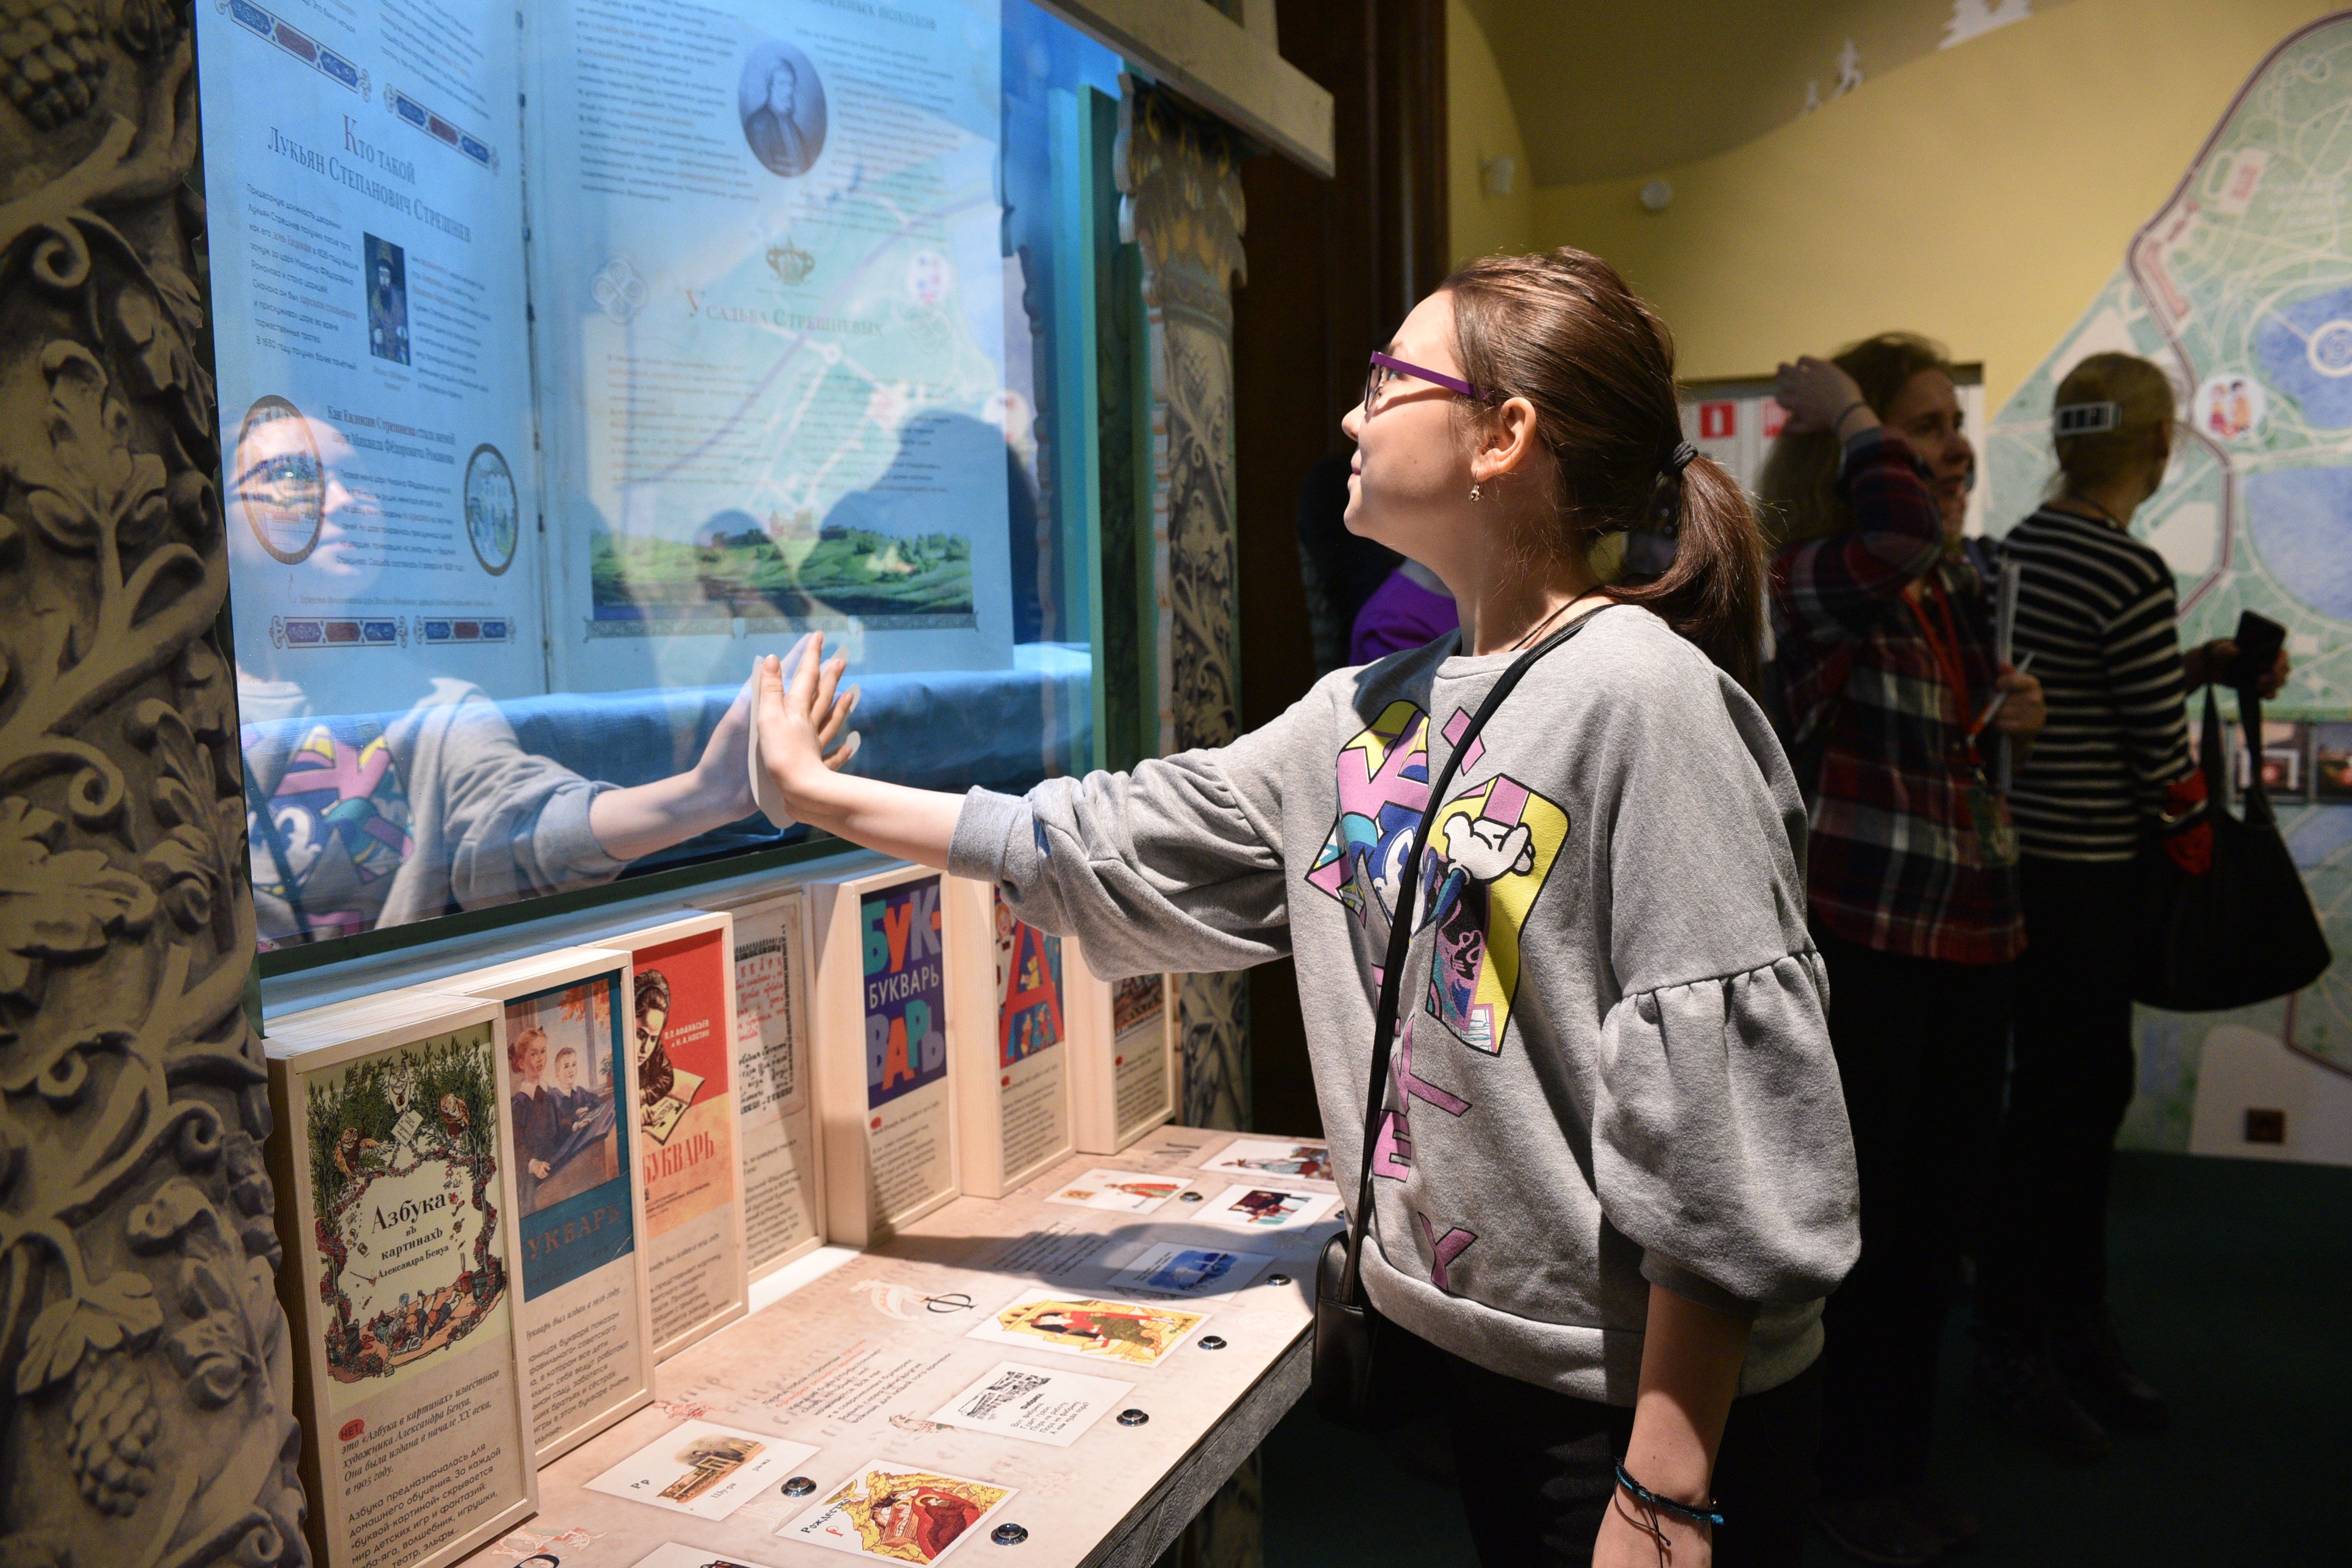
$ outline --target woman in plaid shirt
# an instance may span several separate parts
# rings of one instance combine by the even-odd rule
[[[2009,808],[1987,782],[1988,730],[2027,742],[2044,721],[2039,683],[1993,662],[1990,584],[1959,538],[1975,461],[1944,353],[1923,339],[1888,333],[1825,361],[1809,356],[1780,368],[1777,395],[1790,419],[1762,479],[1778,532],[1771,585],[1774,671],[1812,823],[1807,885],[1811,928],[1831,973],[1831,1030],[1855,1140],[1862,1196],[1862,1261],[1827,1306],[1822,1522],[1836,1541],[1869,1562],[1924,1564],[1974,1537],[1976,1520],[1927,1482],[1937,1345],[1998,1110],[2005,1060],[2011,963],[2025,945]]]

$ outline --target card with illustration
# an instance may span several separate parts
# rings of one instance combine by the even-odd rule
[[[1134,1384],[1070,1372],[1003,1362],[962,1391],[929,1418],[936,1423],[1067,1447],[1107,1411],[1125,1405]]]
[[[781,1484],[801,1462],[818,1451],[812,1446],[697,1420],[684,1423],[585,1484],[587,1489],[625,1498],[707,1520],[723,1520],[768,1488]]]
[[[778,1536],[880,1561],[923,1565],[936,1563],[967,1538],[982,1534],[985,1522],[1014,1492],[1013,1489],[878,1458],[866,1463],[823,1501],[775,1531]]]
[[[1098,1169],[1090,1170],[1045,1200],[1053,1204],[1140,1214],[1153,1212],[1170,1198],[1193,1185],[1188,1179],[1147,1173]]]
[[[498,1163],[509,1143],[502,1132],[490,1026],[483,1024],[429,1037],[310,1074],[303,1079],[319,1265],[309,1285],[323,1310],[322,1335],[332,1409],[340,1410],[453,1358],[477,1332],[502,1339],[508,1325],[509,1274]]]
[[[694,1547],[674,1542],[665,1542],[635,1564],[631,1568],[768,1568],[768,1565],[719,1554],[708,1548]],[[533,1559],[525,1558],[524,1563],[535,1563]],[[551,1560],[552,1554],[545,1554]]]
[[[1228,1143],[1213,1158],[1202,1163],[1200,1169],[1236,1173],[1255,1179],[1276,1178],[1329,1181],[1334,1180],[1328,1144],[1318,1142],[1242,1137]]]
[[[1229,1292],[1244,1287],[1273,1259],[1270,1256],[1173,1244],[1157,1244],[1111,1278],[1113,1287],[1190,1296],[1206,1296]]]
[[[1034,1289],[1024,1293],[973,1329],[967,1337],[1149,1367],[1158,1363],[1208,1321],[1206,1314],[1172,1307],[1087,1297],[1046,1289]]]
[[[1320,1194],[1268,1187],[1235,1185],[1202,1205],[1198,1218],[1209,1223],[1256,1230],[1284,1230],[1303,1227],[1318,1222],[1339,1205],[1337,1194]]]

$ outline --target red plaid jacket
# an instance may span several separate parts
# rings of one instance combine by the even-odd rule
[[[1994,682],[1990,595],[1971,564],[1945,562],[1940,523],[1925,473],[1900,436],[1873,429],[1847,443],[1838,485],[1858,522],[1852,531],[1789,547],[1773,560],[1771,592],[1776,670],[1800,755],[1820,754],[1819,777],[1806,780],[1812,802],[1807,893],[1813,918],[1841,938],[1881,951],[1969,964],[2008,961],[2023,951],[2024,932],[2014,865],[1987,864],[1967,793],[1973,777],[1958,745],[1973,713],[1962,714],[1905,590],[1939,573],[1957,622],[1970,707],[1981,710]]]

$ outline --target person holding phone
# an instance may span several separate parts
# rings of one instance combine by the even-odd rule
[[[1855,1256],[1852,1152],[1824,1019],[1825,975],[1803,921],[1801,796],[1748,685],[1756,666],[1762,558],[1750,505],[1731,476],[1683,443],[1667,331],[1604,261],[1565,249],[1470,262],[1409,314],[1342,425],[1357,447],[1346,523],[1433,570],[1460,608],[1457,634],[1325,679],[1282,716],[1229,745],[1041,784],[1025,795],[933,794],[828,772],[821,742],[843,667],[805,642],[793,670],[764,661],[756,709],[761,757],[794,817],[875,848],[998,885],[1022,921],[1079,938],[1098,974],[1230,969],[1295,954],[1334,1180],[1352,1194],[1369,1160],[1374,1177],[1362,1270],[1373,1306],[1438,1363],[1425,1387],[1447,1407],[1471,1530],[1486,1563],[1692,1568],[1801,1561],[1816,1415],[1820,1304]],[[1463,753],[1423,858],[1381,1131],[1362,1148],[1377,998],[1410,844],[1468,718],[1520,658],[1560,632]],[[1652,574],[1604,585],[1587,564],[1598,537],[1633,531]]]
[[[1779,367],[1776,395],[1789,417],[1760,480],[1776,540],[1770,603],[1783,717],[1812,808],[1807,902],[1832,986],[1830,1022],[1861,1173],[1862,1260],[1827,1308],[1820,1521],[1833,1541],[1865,1562],[1930,1563],[1979,1533],[1976,1515],[1929,1479],[1940,1344],[1998,1117],[2014,961],[2026,944],[2008,807],[1990,784],[1990,741],[1997,733],[2021,750],[2043,721],[2039,682],[1995,659],[1991,599],[1981,556],[1961,537],[1976,460],[1945,352],[1923,337],[1887,332],[1823,359],[1808,355]]]
[[[2133,1093],[2131,911],[2137,895],[2134,860],[2151,832],[2186,871],[2201,872],[2211,857],[2203,779],[2189,752],[2185,692],[2216,679],[2242,680],[2274,695],[2290,671],[2283,647],[2254,670],[2234,670],[2240,649],[2227,639],[2181,650],[2173,573],[2160,554],[2127,531],[2135,513],[2161,486],[2176,437],[2174,391],[2162,370],[2142,358],[2114,353],[2091,355],[2069,373],[2054,395],[2053,498],[2005,536],[2003,552],[2020,567],[2015,647],[2035,654],[2051,720],[2012,785],[2028,945],[2020,973],[2008,1105],[1996,1149],[1979,1256],[1977,1303],[1981,1346],[1971,1386],[2002,1424],[2066,1457],[2091,1460],[2108,1452],[2107,1425],[2156,1430],[2168,1420],[2164,1398],[2130,1366],[2105,1297],[2105,1214],[2114,1142]]]

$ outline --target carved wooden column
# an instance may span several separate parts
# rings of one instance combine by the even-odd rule
[[[170,1568],[306,1563],[288,1337],[274,1283],[279,1253],[258,1145],[270,1131],[260,1049],[244,1006],[255,942],[231,667],[215,630],[228,584],[204,283],[202,202],[185,184],[198,150],[189,12],[168,0],[0,0],[0,1563],[11,1568]]]
[[[1158,647],[1161,752],[1224,744],[1237,734],[1239,703],[1235,619],[1235,511],[1232,282],[1246,273],[1241,237],[1246,224],[1236,153],[1228,132],[1129,78],[1117,167],[1144,262],[1144,292],[1150,324],[1154,472],[1154,548],[1160,593]],[[1239,1129],[1248,1121],[1247,986],[1242,973],[1182,976],[1179,997],[1184,1062],[1183,1121],[1191,1125]]]
[[[1245,271],[1241,239],[1245,222],[1237,159],[1229,133],[1156,89],[1128,78],[1114,167],[1142,260],[1151,394],[1152,514],[1160,752],[1224,744],[1238,733],[1232,281]],[[1244,973],[1179,976],[1178,999],[1183,1057],[1181,1121],[1194,1126],[1242,1129],[1249,1118],[1248,991]],[[1256,1568],[1262,1562],[1261,1461],[1254,1453],[1192,1522],[1157,1568]]]

